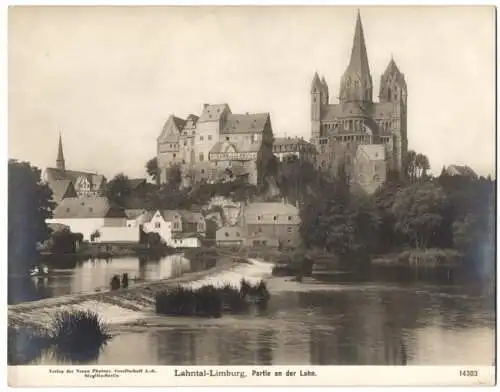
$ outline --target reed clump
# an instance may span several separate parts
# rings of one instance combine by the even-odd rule
[[[270,295],[265,282],[261,281],[254,285],[242,278],[239,288],[229,284],[218,287],[212,285],[208,285],[195,289],[178,286],[172,289],[157,293],[155,297],[155,305],[156,313],[171,316],[219,317],[226,313],[235,314],[244,313],[250,310],[254,304],[260,309],[269,301]]]
[[[97,314],[91,311],[74,310],[58,312],[53,317],[52,322],[47,330],[31,328],[18,328],[8,327],[8,363],[14,365],[31,363],[39,359],[45,350],[52,350],[58,359],[64,359],[64,362],[83,363],[97,359],[99,353],[102,347],[111,337],[107,326],[102,322]]]

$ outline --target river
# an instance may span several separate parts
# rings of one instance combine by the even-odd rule
[[[112,321],[104,309],[103,319],[111,320],[112,339],[90,363],[102,365],[385,365],[492,365],[495,360],[495,301],[492,295],[460,285],[441,285],[422,282],[402,284],[377,281],[321,283],[307,280],[302,283],[292,282],[285,278],[270,278],[271,265],[257,261],[252,265],[246,265],[192,283],[197,286],[209,282],[237,282],[244,276],[254,279],[267,278],[271,297],[268,308],[262,314],[247,316],[225,316],[220,319],[199,319],[159,317],[149,308],[139,312],[113,310]],[[80,262],[67,269],[55,269],[53,275],[40,283],[45,297],[51,297],[106,288],[112,275],[127,272],[129,276],[144,280],[179,276],[195,268],[186,261],[174,255],[159,261],[140,260],[136,258],[115,259],[111,261],[97,260]],[[63,364],[64,360],[47,351],[31,364]]]

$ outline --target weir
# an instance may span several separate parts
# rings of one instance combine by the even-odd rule
[[[210,284],[216,286],[223,285],[228,283],[238,286],[242,278],[252,282],[271,276],[272,270],[272,264],[253,259],[248,259],[248,264],[243,263],[218,265],[211,269],[186,274],[181,277],[159,281],[145,282],[129,286],[129,288],[112,291],[106,291],[95,293],[86,293],[70,295],[12,305],[8,307],[8,324],[12,327],[24,326],[29,327],[43,328],[49,325],[54,314],[60,311],[69,310],[90,310],[99,314],[102,320],[109,324],[121,324],[133,322],[154,314],[155,293],[179,285],[195,288]]]

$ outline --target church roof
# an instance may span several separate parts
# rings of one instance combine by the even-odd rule
[[[314,73],[316,74],[314,74],[311,86],[311,92],[313,92],[315,88],[319,91],[318,92],[322,91],[323,87],[323,85],[317,72]]]
[[[76,197],[76,192],[72,183],[70,179],[65,179],[61,180],[56,180],[47,183],[52,191],[52,195],[54,202],[58,202],[66,197]]]
[[[226,124],[221,133],[226,134],[258,133],[262,133],[265,129],[270,117],[269,113],[257,113],[255,114],[232,114],[228,115]]]
[[[110,203],[106,197],[76,197],[74,198],[64,198],[56,208],[53,215],[55,219],[91,218],[118,217],[126,217],[125,212],[122,207],[115,206]]]
[[[446,169],[446,173],[453,176],[455,175],[462,176],[466,176],[475,178],[477,175],[474,171],[473,169],[466,165],[449,165]]]
[[[324,108],[325,109],[322,114],[322,120],[325,121],[333,121],[337,119],[342,113],[342,109],[341,105],[337,104],[333,104],[335,105],[329,105]]]
[[[49,184],[62,180],[70,180],[74,185],[80,177],[85,177],[94,189],[99,189],[103,184],[105,180],[105,176],[94,173],[78,171],[70,170],[63,170],[56,168],[46,168],[46,179]]]
[[[396,79],[396,82],[405,90],[407,90],[407,87],[403,72],[401,73],[396,63],[392,57],[381,78],[381,79],[385,81],[386,80],[391,76]],[[380,89],[384,88],[383,87],[381,82],[381,84]]]
[[[370,71],[365,41],[361,19],[359,11],[358,11],[352,48],[351,53],[350,61],[346,71],[346,73],[358,73],[361,75],[369,75]]]
[[[59,134],[58,152],[57,158],[57,162],[62,162],[64,165],[64,156],[63,152],[62,141],[61,134]]]

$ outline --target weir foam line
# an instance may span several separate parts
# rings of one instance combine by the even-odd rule
[[[229,260],[220,260],[218,265],[209,269],[193,272],[189,272],[177,278],[168,278],[163,280],[143,282],[135,284],[126,289],[110,290],[88,293],[81,293],[43,299],[42,300],[26,302],[8,306],[8,324],[17,325],[24,324],[28,325],[32,324],[28,318],[28,314],[40,310],[48,311],[51,308],[77,304],[89,301],[105,303],[118,306],[125,309],[136,311],[143,310],[146,305],[154,305],[154,296],[156,292],[184,283],[189,283],[222,272],[229,271],[244,264],[238,263],[234,263]]]

